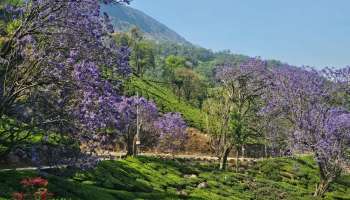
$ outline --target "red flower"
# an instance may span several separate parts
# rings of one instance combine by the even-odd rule
[[[48,197],[52,197],[54,195],[51,193],[49,193],[47,189],[43,188],[41,189],[39,189],[34,195],[36,199],[45,200],[47,200]]]
[[[14,200],[24,200],[24,193],[20,192],[16,192],[12,194]]]
[[[32,184],[36,186],[43,186],[41,187],[46,186],[48,185],[48,181],[47,180],[40,177],[35,177],[37,178],[31,179]]]
[[[28,179],[24,179],[20,182],[24,187],[33,186],[38,186],[43,187],[48,185],[48,181],[47,180],[40,177],[37,177],[35,178],[30,179],[26,178]]]

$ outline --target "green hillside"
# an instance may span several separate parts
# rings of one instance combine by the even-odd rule
[[[126,90],[129,95],[135,95],[137,90],[140,96],[144,96],[148,99],[153,100],[157,105],[161,112],[165,113],[168,112],[178,112],[182,114],[189,126],[197,128],[203,130],[205,126],[205,121],[206,117],[205,113],[182,100],[178,100],[178,98],[169,88],[158,83],[142,79],[134,76],[130,80],[126,85]]]

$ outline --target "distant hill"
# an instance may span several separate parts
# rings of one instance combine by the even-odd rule
[[[177,33],[158,21],[142,12],[129,6],[121,5],[101,5],[102,11],[107,12],[111,19],[116,31],[120,31],[122,32],[129,31],[131,28],[136,26],[140,28],[148,38],[153,39],[160,42],[170,42],[180,44],[190,44],[189,42]]]

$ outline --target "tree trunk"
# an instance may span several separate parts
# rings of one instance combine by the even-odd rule
[[[328,189],[330,181],[329,180],[325,180],[321,179],[320,183],[316,186],[316,191],[315,189],[314,195],[315,197],[319,197],[323,196]]]
[[[225,149],[221,157],[220,162],[220,170],[225,170],[227,165],[227,159],[229,154],[231,150],[231,148],[225,148]]]
[[[127,156],[133,156],[133,147],[132,143],[128,142],[127,147]]]
[[[325,172],[324,167],[319,161],[318,164],[318,165],[320,173],[320,181],[318,185],[317,184],[316,189],[314,193],[314,196],[317,197],[323,196],[324,194],[327,190],[329,186],[329,185],[332,181],[332,179],[328,178],[327,177]]]
[[[127,156],[133,156],[134,154],[134,138],[130,133],[127,137]]]
[[[137,150],[138,150],[136,142],[137,141],[137,137],[135,136],[133,140],[133,156],[136,156],[138,154]]]
[[[245,156],[245,149],[244,145],[242,145],[241,150],[242,154],[241,152],[241,157],[244,158]]]
[[[239,167],[239,147],[237,147],[236,150],[236,158],[235,163],[236,173],[238,173]]]

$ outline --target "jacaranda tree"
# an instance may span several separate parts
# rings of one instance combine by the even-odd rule
[[[96,0],[45,0],[41,1],[29,0],[6,6],[5,15],[12,28],[6,34],[6,40],[2,46],[0,54],[0,117],[9,116],[21,119],[26,123],[35,121],[35,126],[42,128],[49,128],[54,127],[54,131],[57,131],[57,124],[61,124],[63,128],[66,124],[73,125],[75,129],[66,130],[62,129],[62,134],[75,133],[70,135],[77,139],[84,138],[97,138],[88,134],[101,132],[101,130],[110,126],[116,127],[117,122],[109,119],[117,119],[108,117],[116,115],[115,110],[111,108],[122,99],[118,94],[118,83],[111,83],[103,77],[102,69],[106,69],[112,75],[120,80],[130,74],[129,59],[129,51],[127,47],[117,47],[110,36],[113,31],[108,15],[100,12],[100,3],[129,3],[129,0],[106,0],[102,1]],[[51,105],[43,112],[42,105]],[[38,100],[50,100],[49,104]],[[13,135],[13,132],[3,133]]]
[[[127,150],[127,155],[136,155],[137,151],[136,145],[136,141],[139,140],[143,144],[152,143],[149,145],[156,145],[157,137],[155,133],[155,129],[154,124],[158,117],[158,110],[156,106],[153,102],[149,101],[142,97],[141,98],[133,97],[123,97],[122,101],[115,105],[115,109],[120,113],[118,120],[119,124],[117,135],[123,139],[124,144],[126,144]],[[136,135],[139,128],[139,135]]]
[[[298,146],[313,152],[320,171],[320,181],[315,190],[315,196],[320,196],[324,194],[328,188],[330,183],[336,179],[341,173],[343,165],[348,161],[346,154],[348,147],[350,135],[350,112],[341,106],[333,107],[334,98],[341,88],[346,89],[342,84],[347,84],[343,78],[350,79],[343,72],[347,70],[340,70],[330,74],[339,74],[335,77],[344,77],[331,79],[330,76],[326,76],[322,73],[311,68],[298,68],[290,66],[284,66],[274,70],[273,83],[270,89],[271,95],[268,99],[268,105],[265,111],[282,116],[289,121],[293,131],[291,135]]]
[[[253,139],[257,137],[258,131],[256,130],[258,119],[257,113],[259,112],[260,103],[260,99],[270,81],[266,63],[259,59],[252,58],[240,66],[225,64],[216,68],[216,78],[223,89],[222,95],[220,98],[225,102],[221,103],[224,105],[221,116],[222,126],[227,127],[222,129],[224,131],[216,136],[220,142],[222,152],[220,152],[221,156],[220,168],[222,169],[226,168],[227,158],[232,149],[235,148],[236,152],[236,168],[238,171],[238,160],[239,152],[243,145],[245,145],[249,139]]]
[[[160,149],[165,152],[171,153],[173,154],[184,149],[184,147],[187,137],[186,127],[187,128],[185,121],[182,119],[181,114],[177,113],[167,113],[158,119],[155,123],[155,125],[159,134],[159,149]]]

